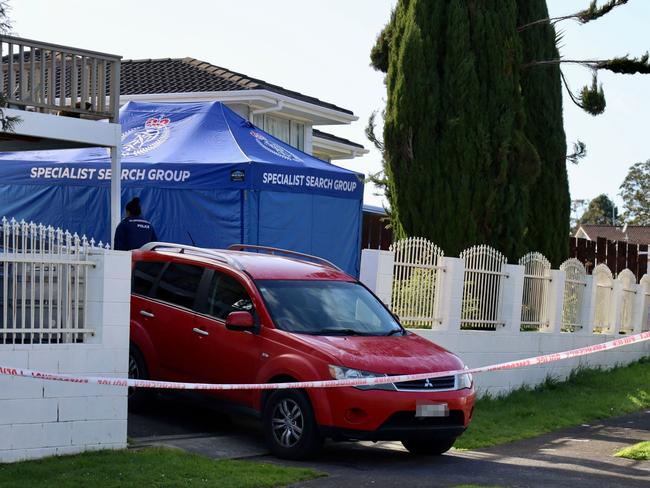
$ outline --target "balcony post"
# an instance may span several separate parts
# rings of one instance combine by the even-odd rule
[[[111,224],[110,231],[111,233],[110,238],[111,245],[114,249],[114,239],[115,231],[121,219],[121,146],[118,141],[116,145],[110,148],[111,158],[111,189],[110,204]]]

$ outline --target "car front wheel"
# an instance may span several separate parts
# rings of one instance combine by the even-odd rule
[[[128,407],[130,411],[137,412],[144,411],[155,397],[155,392],[150,389],[144,388],[128,387]],[[129,350],[129,358],[128,375],[129,379],[138,379],[145,380],[149,379],[148,370],[143,356],[138,349],[132,346]]]
[[[270,395],[265,403],[263,415],[264,430],[267,443],[272,453],[281,458],[299,460],[306,459],[317,453],[322,444],[323,440],[318,430],[313,411],[308,397],[305,392],[294,390],[277,390]]]
[[[412,454],[433,456],[434,455],[440,455],[451,449],[456,439],[454,438],[446,438],[442,439],[406,439],[402,440],[402,443],[407,450]]]

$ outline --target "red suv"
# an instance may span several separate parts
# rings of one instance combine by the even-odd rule
[[[243,245],[231,246],[230,250],[214,251],[176,244],[152,243],[133,253],[129,376],[133,378],[208,383],[265,383],[360,378],[464,369],[460,358],[404,328],[390,312],[364,285],[323,259],[287,251]],[[472,379],[468,373],[424,380],[370,386],[311,389],[213,391],[209,396],[256,413],[262,419],[267,442],[272,452],[279,457],[298,459],[313,455],[326,437],[336,440],[400,440],[411,453],[440,454],[449,450],[471,421],[475,396]],[[145,388],[130,391],[130,408],[142,408],[153,392]]]

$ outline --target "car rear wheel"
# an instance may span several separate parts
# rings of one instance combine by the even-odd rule
[[[155,393],[153,390],[144,388],[128,387],[128,407],[130,411],[137,412],[144,411],[155,398]],[[129,352],[129,356],[128,375],[129,379],[140,379],[145,380],[149,379],[148,370],[143,356],[139,350],[134,347],[130,347]]]
[[[321,446],[323,441],[318,429],[309,399],[305,392],[293,390],[279,390],[271,393],[265,403],[263,415],[264,429],[267,443],[272,453],[281,458],[299,460],[306,459],[317,453]]]
[[[442,439],[405,439],[401,441],[404,446],[411,454],[432,456],[435,455],[440,455],[451,449],[456,439],[454,438],[444,438]]]

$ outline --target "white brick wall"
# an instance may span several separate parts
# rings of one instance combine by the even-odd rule
[[[126,444],[127,406],[127,389],[122,387],[87,385],[0,375],[0,462],[11,462],[48,456],[78,453],[88,450],[125,448]],[[49,372],[99,376],[127,377],[128,363],[130,282],[130,253],[109,251],[91,256],[98,266],[89,271],[87,317],[88,326],[97,332],[83,344],[27,345],[0,345],[0,366],[17,367]]]

